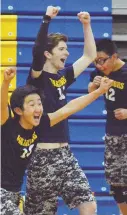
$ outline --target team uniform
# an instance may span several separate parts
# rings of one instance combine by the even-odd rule
[[[127,109],[127,64],[125,64],[122,68],[117,71],[111,73],[107,76],[114,81],[112,86],[109,90],[105,95],[105,102],[107,113],[106,127],[105,146],[105,171],[107,182],[111,185],[123,186],[127,186],[127,119],[123,120],[120,120],[116,119],[113,111],[116,109],[121,108]],[[100,76],[104,76],[104,74],[98,70],[96,69],[91,75],[90,81],[92,82],[95,76],[99,75]]]
[[[37,126],[37,128],[29,129],[30,130],[25,129],[20,125],[18,121],[13,118],[9,118],[1,127],[1,187],[0,191],[1,199],[1,214],[12,215],[10,214],[17,215],[22,214],[19,209],[18,207],[20,202],[20,194],[21,186],[23,181],[23,177],[32,153],[35,148],[38,141],[39,130]],[[40,125],[43,132],[50,126],[50,122],[48,116],[46,115],[42,117]]]
[[[33,155],[28,169],[27,188],[27,192],[25,206],[25,214],[37,215],[41,214],[48,215],[55,215],[57,208],[57,197],[61,195],[66,204],[71,208],[77,207],[81,203],[87,202],[94,201],[94,198],[90,189],[88,181],[84,173],[80,168],[76,159],[71,151],[69,146],[63,147],[56,149],[40,149],[38,144],[36,149]],[[45,113],[50,113],[55,111],[62,107],[66,104],[66,90],[75,80],[74,76],[73,65],[60,71],[56,74],[51,73],[43,71],[40,77],[35,79],[31,78],[31,70],[28,77],[27,83],[35,86],[44,91],[45,99],[43,105]],[[69,143],[68,126],[68,120],[65,120],[48,129],[45,134],[40,131],[40,143]],[[46,34],[48,26],[48,22],[44,16],[43,26],[42,24],[39,35],[43,44],[38,47],[45,45],[44,37],[46,41],[46,36],[43,36]],[[36,62],[35,55],[36,50],[34,48],[34,57],[33,62]],[[42,51],[40,51],[41,55],[42,55],[44,51],[44,47],[42,47]],[[40,67],[33,70],[39,71]],[[36,39],[38,45],[39,44],[38,39]]]

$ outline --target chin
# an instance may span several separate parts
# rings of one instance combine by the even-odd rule
[[[63,65],[59,66],[58,70],[64,69],[65,65],[64,63]]]
[[[102,72],[106,75],[109,75],[110,73],[110,71],[109,70],[105,70]]]
[[[40,124],[40,120],[39,122],[34,122],[33,125],[35,127],[39,125]]]

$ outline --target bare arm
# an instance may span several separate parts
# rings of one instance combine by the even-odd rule
[[[94,60],[96,57],[96,46],[93,34],[91,27],[90,21],[90,17],[89,13],[85,12],[80,12],[78,15],[78,17],[82,24],[83,24],[84,38],[85,43],[84,44],[84,51],[82,57],[77,60],[73,65],[74,70],[75,78],[81,74]]]
[[[49,24],[51,19],[55,17],[58,13],[59,10],[58,7],[48,6],[46,12],[46,14],[43,19],[43,23],[42,23],[37,36],[33,50],[33,54],[32,71],[32,76],[33,78],[37,78],[41,75],[43,68],[45,59],[44,54],[45,49],[46,51],[47,37]]]
[[[4,78],[1,88],[1,124],[4,124],[7,120],[9,116],[8,103],[8,93],[9,85],[11,81],[14,77],[16,73],[16,70],[13,68],[7,68],[4,72]]]
[[[111,86],[112,82],[113,81],[106,78],[103,78],[101,82],[101,84],[99,88],[93,92],[89,94],[82,96],[71,101],[70,102],[60,109],[53,113],[48,114],[48,115],[50,119],[50,125],[53,126],[59,122],[67,118],[71,115],[81,110],[90,104],[95,100],[101,95],[105,93]]]

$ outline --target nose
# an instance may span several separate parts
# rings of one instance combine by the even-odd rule
[[[43,110],[43,106],[41,105],[36,105],[35,110],[36,113],[41,113]]]
[[[69,56],[69,53],[67,49],[65,55],[68,56]]]

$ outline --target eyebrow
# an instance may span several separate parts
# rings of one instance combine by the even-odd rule
[[[28,100],[27,103],[34,102],[34,100],[30,99],[32,100]],[[41,99],[36,100],[39,101],[41,101]]]
[[[58,48],[66,48],[67,49],[69,47],[65,46],[67,47],[63,46],[59,46]]]

